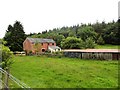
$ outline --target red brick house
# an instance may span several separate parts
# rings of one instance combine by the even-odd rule
[[[37,47],[38,51],[39,52],[44,52],[49,49],[47,48],[50,46],[56,46],[56,44],[54,40],[53,39],[49,39],[35,38],[26,38],[24,42],[23,43],[23,50],[27,52],[28,54],[30,52],[35,53],[36,52],[35,45],[37,42],[38,44],[38,49]]]

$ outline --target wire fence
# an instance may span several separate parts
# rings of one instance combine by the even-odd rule
[[[0,40],[0,64],[2,61],[2,42]],[[2,86],[2,81],[0,81],[0,90],[1,90]],[[2,73],[0,73],[0,80],[2,80]],[[1,64],[0,66],[1,68]]]
[[[6,84],[4,81],[3,79],[2,81],[2,75],[5,75],[3,76],[8,75],[9,81],[12,82],[13,82],[19,86],[19,87],[24,89],[25,90],[31,90],[31,88],[27,85],[16,78],[10,74],[6,72],[6,71],[1,68],[0,69],[0,79],[1,77],[0,82],[0,89],[2,89],[4,85],[5,88],[11,88],[7,85]]]
[[[2,42],[0,40],[0,64],[2,61]],[[1,68],[1,64],[0,66]]]

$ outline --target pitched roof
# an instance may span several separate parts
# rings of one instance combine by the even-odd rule
[[[44,42],[51,43],[49,42],[53,43],[56,42],[52,39],[48,39],[38,38],[27,38],[29,41],[34,43],[37,42],[42,43],[46,43]]]
[[[107,53],[105,52],[112,53],[120,53],[120,49],[67,49],[62,51],[67,52],[100,52],[105,53],[103,52]]]
[[[56,46],[48,46],[54,50],[57,49],[62,49],[60,47]]]

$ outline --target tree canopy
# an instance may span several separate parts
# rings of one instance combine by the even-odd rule
[[[96,39],[97,33],[95,32],[93,27],[89,26],[84,26],[86,27],[79,28],[78,31],[77,36],[83,39],[84,41],[88,38],[92,38]]]
[[[9,25],[7,31],[6,29],[6,33],[4,37],[4,40],[7,41],[7,44],[4,44],[10,48],[10,50],[15,51],[22,51],[23,49],[22,45],[23,47],[23,41],[24,41],[26,37],[22,24],[18,21],[16,21],[13,26],[11,25]]]
[[[86,24],[82,24],[82,22],[80,26],[79,24],[77,25],[67,27],[55,28],[54,29],[45,31],[45,33],[38,33],[28,34],[27,36],[31,37],[35,36],[33,37],[46,38],[51,38],[55,40],[60,47],[62,47],[60,43],[62,42],[62,40],[67,38],[68,37],[73,37],[80,38],[84,41],[86,41],[87,38],[92,38],[93,41],[97,44],[113,44],[120,45],[120,41],[119,43],[120,37],[119,29],[120,27],[120,20],[116,21],[117,22],[113,21],[107,23],[104,21],[101,22],[101,23],[97,21],[96,23],[90,24],[92,23]]]
[[[79,39],[75,37],[68,37],[61,42],[61,47],[65,49],[79,49],[83,48],[83,43],[82,39],[79,38]]]
[[[68,42],[66,41],[67,39],[69,44],[69,40],[68,37],[71,37],[72,40],[74,36],[75,42],[78,39],[83,41],[85,43],[89,42],[93,42],[93,47],[94,45],[94,43],[99,44],[111,44],[120,45],[120,32],[119,34],[120,28],[120,20],[116,21],[114,21],[106,23],[105,21],[101,22],[101,23],[97,21],[96,23],[90,24],[92,23],[85,24],[77,25],[69,26],[58,28],[54,28],[51,30],[46,30],[41,32],[43,33],[32,33],[25,35],[25,33],[22,24],[18,21],[16,21],[14,25],[9,25],[7,31],[6,29],[6,33],[4,37],[4,40],[7,41],[6,47],[7,46],[13,51],[22,51],[22,44],[26,37],[27,35],[27,37],[44,38],[48,38],[52,39],[56,41],[57,46],[61,46],[59,47],[64,48],[63,42]],[[72,45],[74,46],[69,46],[69,48],[73,48],[71,47],[77,48],[79,47],[80,49],[79,45]],[[85,47],[87,47],[90,45],[86,44],[87,45],[89,45]],[[77,41],[76,43],[78,43]]]

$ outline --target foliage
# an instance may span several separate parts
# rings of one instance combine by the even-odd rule
[[[102,45],[106,44],[105,43],[102,37],[103,36],[99,36],[98,41],[97,39],[97,44]]]
[[[7,42],[2,39],[0,39],[0,45],[3,45],[1,44],[5,45]]]
[[[11,59],[13,55],[13,54],[8,47],[4,46],[4,45],[0,45],[1,46],[2,46],[2,50],[0,52],[2,52],[2,62],[0,62],[0,64],[2,67],[2,68],[6,70],[10,68],[10,67],[13,62]]]
[[[33,55],[33,52],[31,50],[26,54],[29,55]]]
[[[36,54],[39,52],[41,52],[41,44],[40,43],[36,41],[34,44],[34,49]]]
[[[95,48],[95,44],[96,45],[94,40],[91,38],[87,38],[84,43],[84,48]]]
[[[63,39],[64,39],[66,38],[62,35],[57,35],[56,33],[56,37],[53,38],[55,41],[58,47],[59,46],[60,48],[60,44]]]
[[[46,38],[50,38],[55,40],[58,46],[62,46],[59,44],[64,40],[62,39],[66,39],[68,37],[73,37],[80,38],[84,41],[88,38],[93,38],[93,39],[96,43],[100,41],[97,39],[101,39],[102,36],[103,39],[102,44],[104,40],[105,45],[106,44],[113,44],[120,45],[120,34],[119,32],[120,28],[119,30],[120,26],[120,20],[116,21],[116,22],[114,21],[106,23],[105,21],[101,22],[101,23],[97,21],[96,23],[90,24],[92,23],[86,24],[82,24],[82,22],[80,26],[79,24],[77,25],[76,25],[68,27],[67,26],[65,27],[66,26],[59,28],[53,28],[55,29],[45,31],[42,35],[42,33],[35,33],[31,34],[33,33],[26,35],[30,37]],[[100,42],[101,44],[101,41]]]
[[[119,46],[120,48],[120,45],[113,45],[109,44],[106,44],[102,45],[96,45],[95,48],[97,49],[120,49]]]
[[[80,39],[73,37],[68,37],[61,42],[61,47],[65,49],[78,49],[83,48],[83,41],[79,38]]]
[[[118,61],[108,61],[90,60],[82,60],[78,58],[69,58],[65,57],[59,58],[50,58],[43,56],[38,57],[36,56],[17,56],[12,59],[16,61],[15,62],[12,66],[11,71],[12,75],[19,79],[20,81],[25,83],[32,88],[117,88],[118,86]]]
[[[120,25],[120,23],[116,22],[117,23],[113,22],[111,23],[109,23],[109,26],[108,24],[103,34],[103,38],[105,42],[105,43],[109,44],[113,44],[120,45],[120,42],[118,41],[120,37],[119,34],[120,36],[119,31],[118,27],[119,28],[118,26]]]
[[[13,55],[13,51],[12,53],[9,48],[3,45],[6,44],[6,43],[7,42],[2,39],[0,39],[0,59],[2,59],[2,61],[0,63],[0,67],[2,67],[2,69],[3,69],[9,74],[10,70],[11,63],[12,64],[13,64],[13,60],[11,59]],[[7,85],[8,87],[8,81],[9,75],[6,74],[7,73],[5,73],[2,79],[3,79],[6,86],[4,87],[5,89]],[[2,42],[2,43],[1,44],[1,42]]]
[[[22,51],[23,50],[22,45],[23,47],[23,41],[25,40],[26,36],[24,31],[23,28],[22,24],[18,21],[16,21],[13,26],[11,25],[8,26],[8,30],[6,30],[6,33],[4,37],[4,40],[7,41],[6,47],[7,46],[11,49],[9,50],[16,51]]]
[[[96,39],[96,33],[92,27],[91,26],[88,26],[80,28],[80,30],[78,30],[78,35],[76,36],[78,36],[83,40],[85,41],[87,38],[92,38]]]
[[[61,47],[64,49],[77,49],[90,48],[95,48],[95,44],[96,45],[94,40],[92,38],[88,38],[84,41],[80,38],[70,37],[68,37],[61,42]]]

